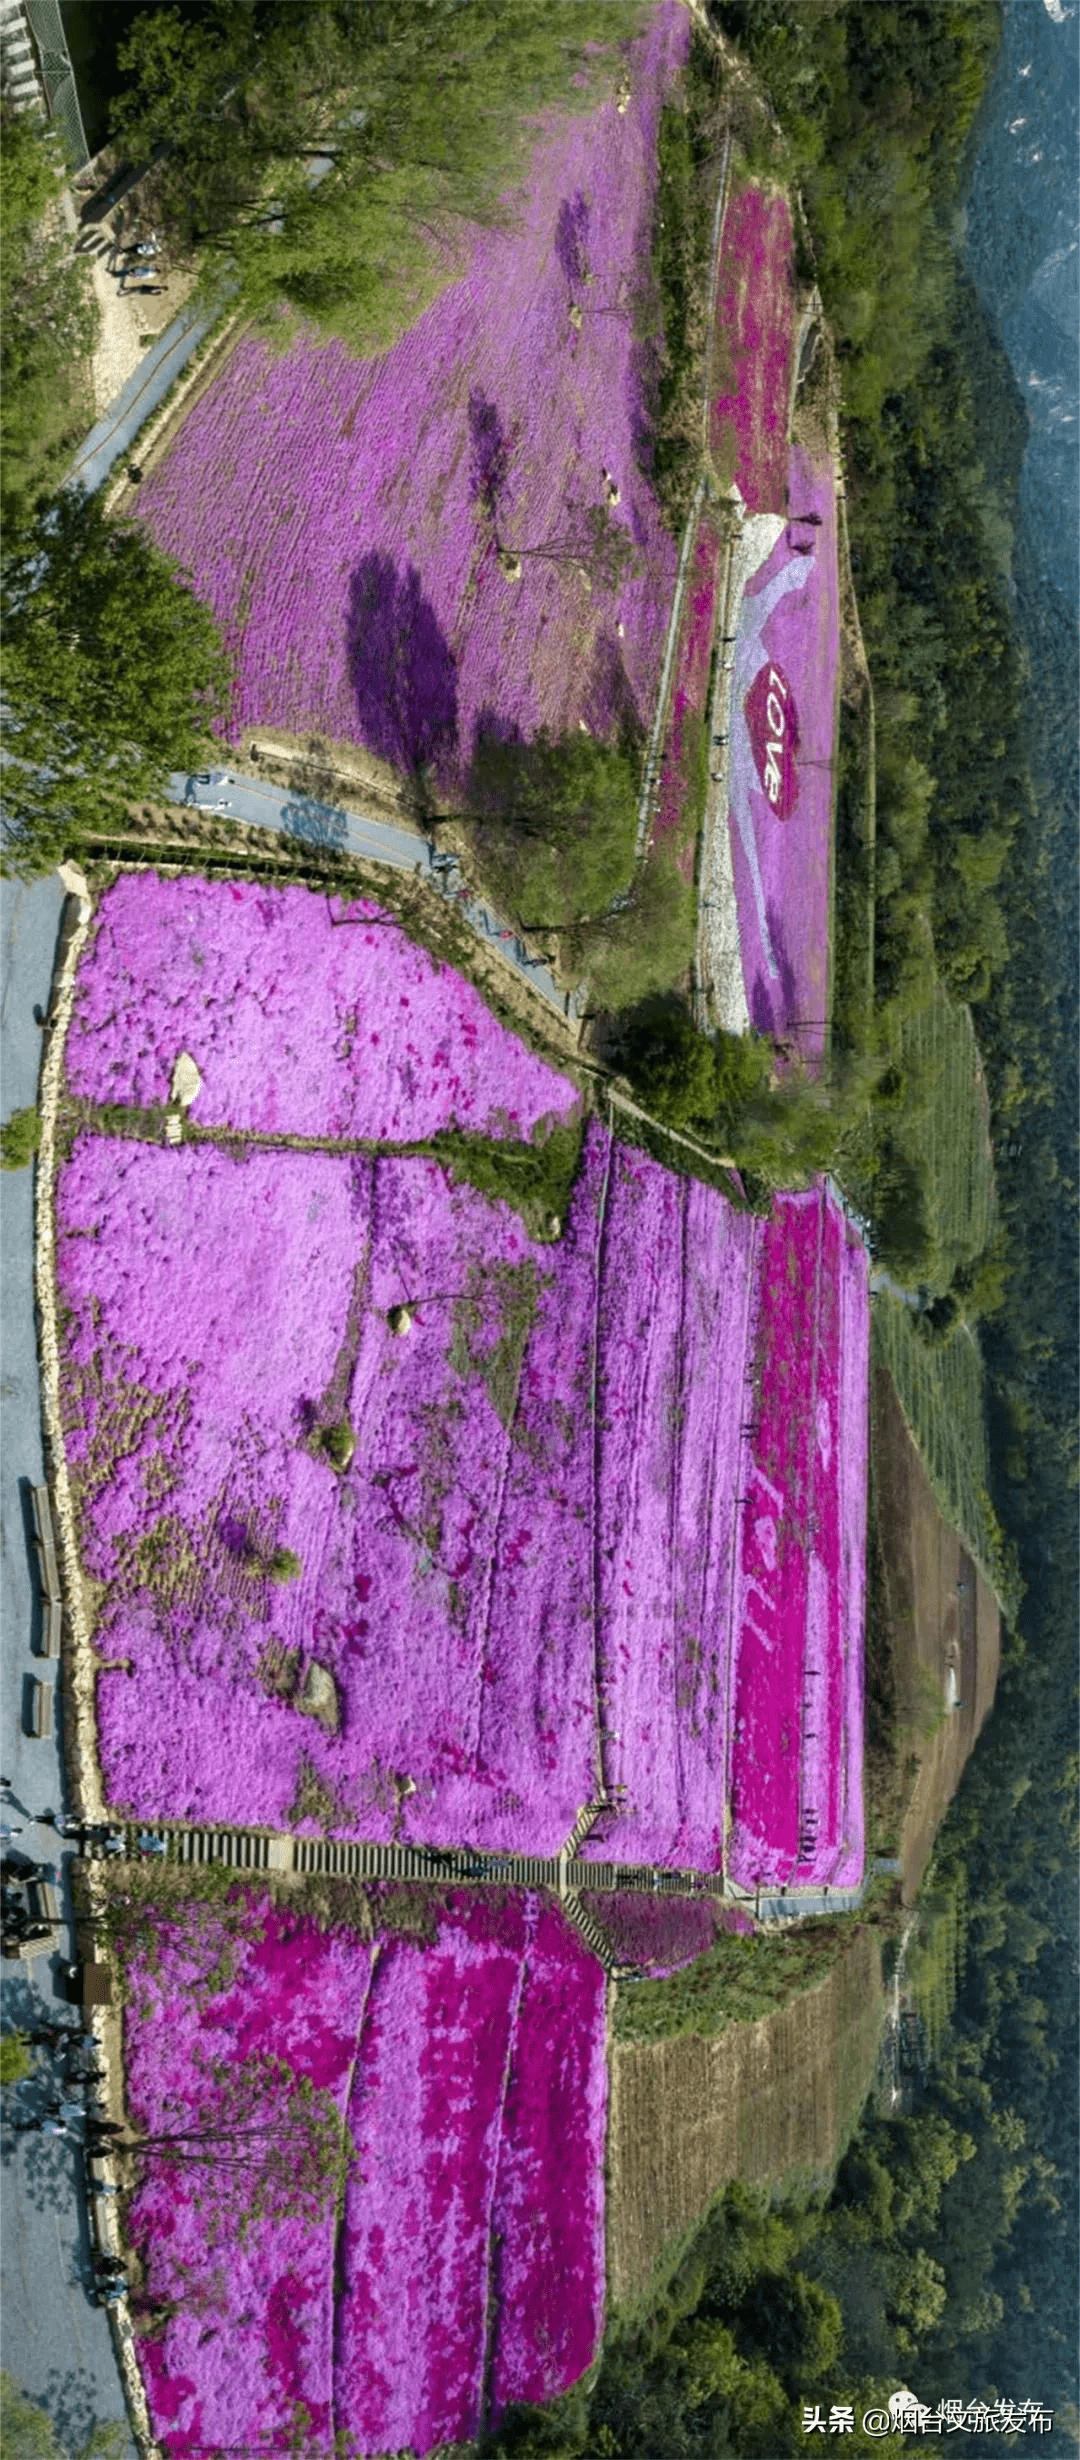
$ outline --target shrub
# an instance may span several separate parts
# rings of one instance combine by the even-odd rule
[[[280,1546],[274,1553],[267,1566],[268,1577],[278,1585],[283,1585],[297,1578],[301,1573],[302,1565],[298,1556],[290,1549]]]
[[[322,1448],[335,1470],[343,1474],[351,1463],[356,1447],[356,1435],[348,1419],[324,1429],[322,1436]]]
[[[35,1105],[14,1112],[0,1129],[0,1168],[13,1169],[24,1167],[38,1150],[40,1139],[40,1117]]]
[[[5,2087],[14,2085],[25,2079],[30,2073],[32,2064],[26,2035],[18,2030],[0,2037],[0,2086]]]

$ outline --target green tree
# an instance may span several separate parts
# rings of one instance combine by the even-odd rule
[[[40,1137],[40,1119],[36,1105],[15,1111],[0,1129],[0,1168],[17,1169],[26,1166],[38,1148]]]
[[[503,217],[506,191],[524,167],[535,118],[554,103],[580,109],[612,75],[611,47],[634,32],[643,11],[633,0],[473,0],[465,11],[452,0],[333,0],[299,10],[288,0],[218,0],[194,22],[167,8],[142,11],[120,58],[128,83],[115,112],[114,135],[130,156],[151,166],[157,207],[177,245],[238,267],[245,294],[255,307],[283,299],[356,344],[382,340],[448,277],[447,243],[463,216]]]
[[[637,812],[638,757],[631,740],[610,747],[580,732],[557,740],[543,730],[529,743],[481,737],[467,787],[479,859],[493,886],[525,929],[555,932],[604,911],[626,886],[632,873]]]
[[[93,2425],[77,2446],[62,2447],[48,2413],[23,2393],[7,2370],[0,2372],[0,2439],[6,2460],[125,2460],[132,2447],[127,2427],[119,2420],[101,2421]]]
[[[0,2036],[0,2086],[5,2087],[14,2085],[25,2079],[33,2071],[29,2043],[25,2034],[17,2030]]]
[[[4,559],[0,588],[3,613],[2,677],[7,712],[2,845],[5,868],[28,873],[48,867],[89,832],[122,823],[132,801],[163,794],[169,769],[194,766],[204,755],[210,724],[227,706],[228,667],[213,618],[187,588],[173,563],[134,524],[108,522],[99,498],[69,492],[39,510]]]
[[[162,2126],[151,2134],[116,2140],[116,2154],[141,2167],[154,2163],[184,2170],[191,2182],[191,2192],[203,2210],[210,2242],[245,2236],[253,2222],[265,2219],[280,2221],[299,2215],[311,2221],[332,2211],[342,2192],[352,2149],[348,2128],[331,2094],[296,2072],[284,2059],[258,2053],[239,2066],[221,2061],[205,2068],[200,2102],[177,2107],[175,2126]]]
[[[47,129],[32,116],[0,103],[0,503],[6,529],[26,518],[33,500],[55,482],[93,416],[88,364],[99,319],[86,265],[72,260],[70,243],[58,227],[58,181],[62,168]]]

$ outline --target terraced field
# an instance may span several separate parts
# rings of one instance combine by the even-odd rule
[[[995,1524],[990,1503],[983,1366],[977,1343],[967,1326],[959,1323],[945,1339],[935,1344],[921,1337],[909,1309],[884,1290],[875,1297],[872,1325],[872,1358],[887,1368],[897,1390],[905,1419],[917,1445],[932,1488],[945,1519],[961,1533],[990,1586],[998,1589],[1002,1578]]]
[[[924,1009],[903,1024],[902,1047],[905,1068],[926,1095],[919,1140],[926,1159],[930,1209],[929,1228],[946,1283],[956,1265],[977,1260],[991,1236],[996,1211],[988,1103],[970,1011],[952,1000],[939,982]]]

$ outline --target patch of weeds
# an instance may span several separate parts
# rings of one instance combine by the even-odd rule
[[[287,1815],[290,1826],[297,1826],[306,1821],[319,1825],[325,1830],[333,1824],[338,1815],[338,1807],[332,1790],[320,1777],[310,1758],[306,1754],[301,1757],[294,1800]]]
[[[7,1169],[18,1169],[27,1165],[39,1148],[41,1128],[39,1112],[35,1105],[14,1112],[0,1128],[0,1167]]]
[[[356,1450],[356,1435],[349,1419],[345,1418],[331,1426],[323,1428],[321,1435],[321,1448],[333,1467],[340,1475],[348,1470]]]
[[[277,1547],[266,1566],[267,1577],[277,1585],[285,1585],[299,1577],[302,1571],[302,1562],[292,1549],[284,1547]]]
[[[502,1261],[486,1270],[481,1266],[471,1268],[469,1291],[454,1301],[450,1364],[463,1379],[477,1375],[486,1386],[493,1406],[505,1427],[511,1426],[515,1413],[524,1351],[537,1314],[538,1278],[534,1262],[528,1257],[520,1265]],[[490,1337],[489,1306],[493,1294],[498,1314],[498,1329],[493,1343]]]
[[[456,1131],[433,1140],[430,1149],[437,1159],[447,1162],[452,1178],[512,1207],[520,1215],[532,1237],[557,1238],[564,1223],[581,1160],[584,1126],[582,1115],[572,1120],[537,1132],[531,1141],[495,1140]]]
[[[287,1647],[277,1639],[270,1639],[261,1651],[257,1667],[257,1677],[263,1689],[272,1697],[288,1700],[294,1692],[298,1675],[301,1652],[298,1647]]]

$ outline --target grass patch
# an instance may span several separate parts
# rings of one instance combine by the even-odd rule
[[[494,1140],[454,1130],[433,1140],[427,1150],[448,1166],[453,1180],[471,1185],[480,1193],[507,1204],[519,1213],[531,1235],[537,1238],[557,1238],[566,1218],[582,1155],[584,1121],[580,1118],[556,1125],[533,1141]]]
[[[919,1141],[927,1163],[927,1227],[941,1274],[948,1280],[957,1268],[974,1263],[985,1249],[993,1231],[996,1207],[987,1102],[982,1088],[976,1039],[968,1009],[955,1003],[938,982],[927,1004],[905,1019],[900,1031],[902,1063],[919,1105]]]
[[[753,2022],[772,2013],[792,1997],[816,1984],[851,1945],[851,1927],[837,1919],[809,1922],[788,1934],[725,1935],[689,1968],[667,1979],[620,1985],[615,1997],[614,2040],[629,2044],[668,2040],[692,2032],[712,2039],[733,2022]]]
[[[15,1111],[0,1129],[0,1167],[7,1169],[18,1169],[27,1165],[39,1148],[41,1130],[39,1113],[36,1105]]]
[[[873,1307],[872,1342],[874,1361],[888,1368],[943,1518],[959,1531],[979,1567],[1009,1613],[1010,1574],[1004,1560],[1001,1534],[991,1502],[982,1359],[975,1339],[962,1323],[936,1342],[921,1334],[910,1311],[887,1292],[878,1292]]]
[[[858,1054],[871,1046],[873,1027],[875,912],[875,774],[873,701],[868,689],[857,706],[841,701],[837,758],[834,836],[833,969],[832,1027],[834,1051]]]

